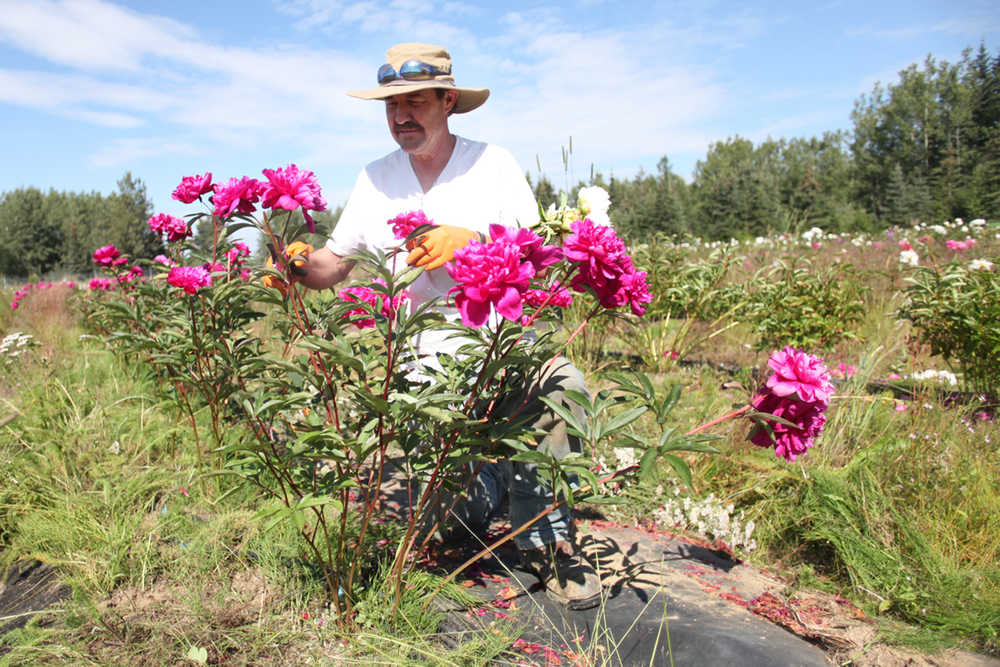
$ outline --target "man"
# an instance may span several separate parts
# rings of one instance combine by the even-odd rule
[[[419,238],[419,245],[412,246],[406,262],[425,269],[408,290],[415,305],[431,301],[449,319],[458,320],[457,310],[443,299],[454,284],[443,265],[473,238],[487,236],[490,223],[523,227],[538,221],[538,209],[529,185],[511,153],[499,147],[458,137],[449,131],[448,115],[473,111],[486,101],[489,90],[456,87],[452,74],[450,55],[442,47],[408,42],[389,49],[375,89],[348,92],[355,98],[384,101],[389,130],[400,149],[364,167],[327,245],[310,254],[306,275],[289,277],[313,289],[326,289],[346,278],[353,265],[344,258],[362,248],[387,250],[398,244],[387,221],[402,213],[420,210],[437,225]],[[551,595],[573,609],[585,609],[599,604],[601,588],[595,571],[573,550],[569,511],[562,507],[514,538],[525,565],[536,573]],[[533,465],[503,462],[485,465],[465,497],[450,512],[465,526],[479,527],[485,525],[509,492],[512,526],[520,527],[552,502],[552,492],[538,480]],[[560,458],[579,446],[567,433],[565,424],[536,398],[528,407],[536,418],[534,427],[548,434],[538,445]],[[540,393],[560,401],[565,390],[587,391],[581,373],[563,358],[542,377]],[[447,332],[433,332],[412,343],[433,364],[437,354],[453,354],[460,343],[446,339]],[[579,407],[567,401],[567,406],[578,411]]]

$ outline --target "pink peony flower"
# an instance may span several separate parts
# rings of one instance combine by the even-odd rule
[[[531,262],[522,262],[521,246],[507,240],[494,241],[484,244],[472,239],[466,247],[455,251],[454,260],[446,266],[450,276],[457,284],[448,294],[455,293],[455,302],[465,326],[477,328],[486,323],[492,306],[502,317],[518,323],[523,312],[522,297],[527,290],[535,272]]]
[[[906,240],[900,240],[898,243],[899,248],[902,250],[912,250],[912,245]]]
[[[279,208],[284,210],[293,211],[301,207],[310,232],[315,232],[315,224],[307,211],[326,211],[326,201],[322,198],[319,184],[313,172],[299,169],[294,163],[285,168],[261,170],[269,182],[263,185],[262,197],[263,196],[262,206],[266,208]]]
[[[833,371],[833,375],[838,378],[849,379],[857,373],[857,367],[853,365],[847,365],[843,363],[839,363],[836,371]]]
[[[541,272],[543,268],[550,266],[559,262],[563,256],[562,250],[557,246],[545,246],[542,238],[532,230],[525,228],[510,228],[496,224],[491,224],[489,230],[492,241],[504,241],[512,243],[518,246],[525,261],[530,262],[536,274]]]
[[[19,305],[18,301],[16,300],[9,303],[11,309],[14,310],[18,309]]]
[[[148,222],[149,229],[158,234],[166,234],[168,242],[174,242],[182,240],[192,235],[185,221],[169,214],[162,213],[149,217]]]
[[[652,298],[648,290],[645,272],[636,272],[631,258],[628,254],[624,243],[610,227],[596,225],[589,219],[571,223],[571,232],[564,244],[564,254],[567,259],[578,263],[578,272],[571,280],[572,289],[582,292],[592,288],[601,305],[607,308],[614,308],[628,304],[636,315],[643,315],[646,309],[645,304],[650,303]]]
[[[244,258],[250,256],[250,248],[244,243],[240,242],[236,242],[232,248],[227,251],[225,255],[228,262],[235,265],[241,264]]]
[[[171,269],[167,277],[167,281],[170,285],[181,288],[188,294],[195,294],[199,288],[211,286],[211,275],[208,270],[201,266],[179,266]]]
[[[800,400],[808,402],[817,402],[827,405],[833,390],[828,371],[820,358],[789,346],[771,355],[767,363],[774,372],[765,385],[778,397],[796,394]]]
[[[793,426],[774,421],[769,423],[770,430],[759,425],[751,432],[750,439],[755,445],[763,447],[773,447],[777,455],[792,461],[812,447],[815,439],[823,430],[826,420],[824,412],[827,405],[796,400],[793,396],[782,397],[770,392],[757,394],[752,403],[755,409],[768,413],[797,425]]]
[[[99,265],[108,267],[121,265],[128,262],[127,258],[121,256],[120,251],[112,244],[98,248],[93,254],[93,262]]]
[[[402,213],[386,222],[391,226],[395,238],[401,240],[406,238],[417,228],[422,225],[429,224],[433,225],[434,223],[426,217],[422,210],[418,210],[405,213]]]
[[[629,272],[633,269],[631,259],[627,254],[625,244],[610,227],[594,225],[589,218],[571,223],[571,232],[564,244],[564,253],[567,259],[580,263],[581,274],[585,283],[595,286],[591,283],[602,284],[616,280],[624,273]]]
[[[973,246],[977,243],[975,239],[968,239],[965,241],[960,241],[949,239],[946,243],[947,248],[959,252],[965,251]]]
[[[113,282],[107,278],[94,278],[89,281],[88,289],[93,290],[110,290],[113,286]]]
[[[765,447],[773,446],[777,455],[793,461],[814,444],[814,440],[822,431],[826,423],[825,413],[833,388],[828,371],[820,358],[803,352],[789,346],[771,355],[768,364],[774,372],[751,402],[756,410],[791,422],[794,426],[775,421],[769,423],[767,427],[758,424],[751,432],[749,438],[755,445]]]
[[[646,305],[652,301],[652,295],[650,294],[646,280],[647,272],[633,272],[624,274],[621,279],[622,287],[633,314],[641,317],[646,311]]]
[[[405,291],[395,296],[390,303],[386,303],[386,295],[371,288],[360,286],[353,286],[338,292],[339,298],[344,301],[368,305],[374,310],[388,318],[393,317],[401,304],[410,297]],[[363,317],[353,322],[359,329],[375,327],[375,319],[371,315],[371,311],[362,307],[350,310],[343,317],[348,318]],[[385,282],[377,278],[374,282],[384,286]]]
[[[251,214],[256,210],[254,205],[259,199],[263,186],[259,181],[245,176],[239,179],[232,177],[226,185],[217,184],[213,186],[214,195],[210,198],[214,206],[214,214],[220,218],[227,218],[237,212],[245,214]]]
[[[572,304],[573,298],[567,287],[558,286],[549,291],[538,289],[531,289],[524,293],[524,302],[533,307],[541,307],[548,299],[548,305],[565,308]]]
[[[164,255],[161,254],[154,257],[153,261],[167,267],[172,267],[177,265],[177,263]]]
[[[207,172],[203,175],[187,176],[183,177],[180,184],[172,193],[172,198],[187,204],[192,203],[202,195],[213,191],[212,176],[211,172]]]
[[[137,265],[133,265],[130,270],[126,273],[119,275],[117,279],[120,284],[128,284],[134,280],[142,278],[144,273],[141,267]]]

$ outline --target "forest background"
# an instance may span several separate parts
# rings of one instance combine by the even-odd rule
[[[878,86],[855,101],[850,132],[836,131],[808,138],[768,139],[757,144],[738,135],[711,144],[704,158],[696,164],[690,184],[673,171],[668,156],[661,157],[655,175],[641,171],[630,180],[618,179],[593,171],[568,192],[558,190],[546,176],[528,177],[543,208],[565,197],[572,201],[579,187],[598,184],[608,190],[614,209],[615,226],[623,237],[635,243],[656,236],[746,239],[775,233],[799,233],[816,226],[827,232],[873,232],[901,224],[994,216],[1000,204],[1000,52],[991,55],[984,45],[967,48],[959,62],[936,61],[932,56],[899,72],[897,82]],[[93,249],[112,242],[127,256],[150,259],[163,251],[161,239],[143,224],[154,211],[144,183],[139,176],[125,172],[113,194],[64,192],[27,187],[0,194],[0,276],[35,279],[58,273],[81,275],[91,273]],[[203,247],[211,240],[211,227],[196,230],[196,243]],[[572,160],[572,139],[563,150],[565,163]],[[338,209],[326,213],[327,222],[336,222]]]

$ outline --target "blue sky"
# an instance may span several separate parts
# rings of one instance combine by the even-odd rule
[[[444,44],[451,52],[458,85],[491,88],[492,96],[480,110],[451,119],[454,132],[506,146],[534,176],[539,164],[559,188],[588,177],[591,168],[628,179],[640,168],[652,173],[663,155],[686,180],[711,143],[738,135],[754,140],[814,136],[828,130],[849,129],[852,104],[878,82],[893,83],[899,70],[932,54],[937,60],[959,61],[963,47],[984,44],[995,55],[1000,44],[1000,13],[991,2],[686,2],[567,0],[557,3],[388,0],[259,0],[216,2],[185,0],[0,0],[0,127],[6,159],[0,162],[0,193],[21,187],[111,193],[125,170],[144,180],[157,210],[178,214],[191,211],[169,197],[182,176],[211,171],[219,181],[293,163],[315,172],[332,207],[344,202],[361,166],[394,149],[379,103],[348,98],[343,91],[371,87],[388,46],[405,40]],[[560,154],[571,136],[574,150],[569,174],[565,174]]]

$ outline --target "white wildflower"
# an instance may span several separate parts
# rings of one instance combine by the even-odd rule
[[[981,270],[988,271],[992,271],[994,266],[993,262],[989,260],[983,259],[974,259],[969,263],[968,268],[970,271]]]
[[[614,448],[613,452],[617,460],[619,470],[625,468],[632,466],[638,463],[638,458],[636,457],[635,450],[631,448]]]
[[[912,266],[919,266],[919,256],[914,250],[902,250],[899,255],[899,262],[905,264]]]

